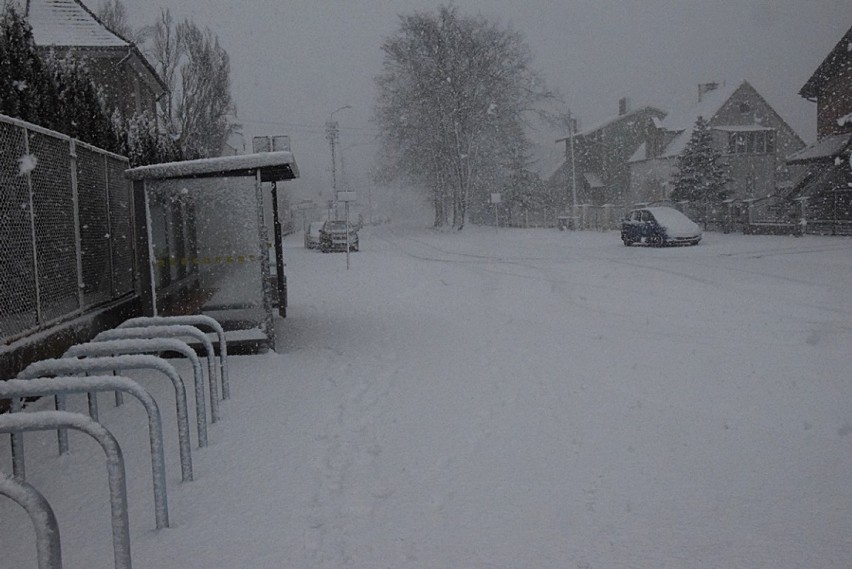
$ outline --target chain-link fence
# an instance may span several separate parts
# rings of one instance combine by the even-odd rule
[[[81,315],[94,308],[134,292],[136,281],[134,262],[132,204],[129,184],[122,174],[128,166],[126,159],[25,122],[0,115],[0,338],[4,344],[61,321]]]

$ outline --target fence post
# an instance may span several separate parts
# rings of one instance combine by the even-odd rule
[[[82,264],[82,240],[81,235],[79,201],[77,170],[77,161],[76,144],[74,139],[69,139],[69,164],[74,225],[75,255],[77,278],[77,286],[78,306],[81,310],[85,307],[84,296],[84,286]]]
[[[26,175],[28,190],[31,239],[33,258],[33,269],[35,289],[36,325],[41,325],[44,321],[38,267],[38,253],[35,217],[35,204],[33,186],[31,171],[27,170]],[[30,155],[30,147],[29,140],[30,136],[28,128],[22,126],[21,129],[23,133],[24,149],[26,155]]]

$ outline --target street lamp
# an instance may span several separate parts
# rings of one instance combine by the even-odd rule
[[[335,149],[336,143],[339,133],[338,123],[333,119],[333,115],[339,111],[346,109],[352,109],[351,105],[345,105],[336,109],[329,114],[329,118],[326,124],[326,137],[330,144],[332,165],[332,185],[333,191],[336,191],[336,166]]]

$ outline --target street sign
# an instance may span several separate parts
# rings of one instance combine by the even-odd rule
[[[337,191],[337,200],[343,202],[352,202],[356,201],[356,192],[352,191]]]

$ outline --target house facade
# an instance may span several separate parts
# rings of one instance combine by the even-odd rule
[[[628,99],[622,99],[619,104],[619,114],[594,127],[581,130],[572,136],[556,140],[565,145],[565,159],[548,181],[554,195],[565,196],[563,202],[566,211],[570,210],[576,190],[576,203],[597,206],[608,204],[622,206],[627,202],[630,182],[630,169],[628,160],[648,138],[655,128],[655,123],[665,116],[665,111],[647,106],[630,111]]]
[[[817,233],[852,234],[852,164],[849,157],[852,152],[852,28],[850,28],[819,66],[799,92],[801,96],[817,104],[817,141],[791,156],[788,161],[789,165],[803,168],[804,172],[788,198],[802,202],[802,215],[807,221],[808,231]]]
[[[81,0],[16,0],[18,12],[25,15],[32,29],[34,42],[41,51],[53,53],[61,57],[69,53],[86,61],[95,82],[102,89],[109,107],[118,110],[126,117],[146,111],[156,117],[156,102],[166,91],[166,87],[156,71],[133,43],[110,31]]]
[[[678,158],[684,151],[691,137],[696,120],[700,117],[707,121],[713,135],[714,145],[728,165],[730,180],[727,186],[729,198],[739,200],[760,198],[776,194],[780,189],[792,187],[794,173],[786,163],[787,156],[803,148],[805,143],[757,91],[747,81],[733,87],[710,83],[699,85],[697,104],[686,109],[670,113],[663,119],[656,122],[647,142],[638,148],[629,160],[630,180],[629,199],[636,204],[667,199],[673,187],[673,177],[676,172]]]

